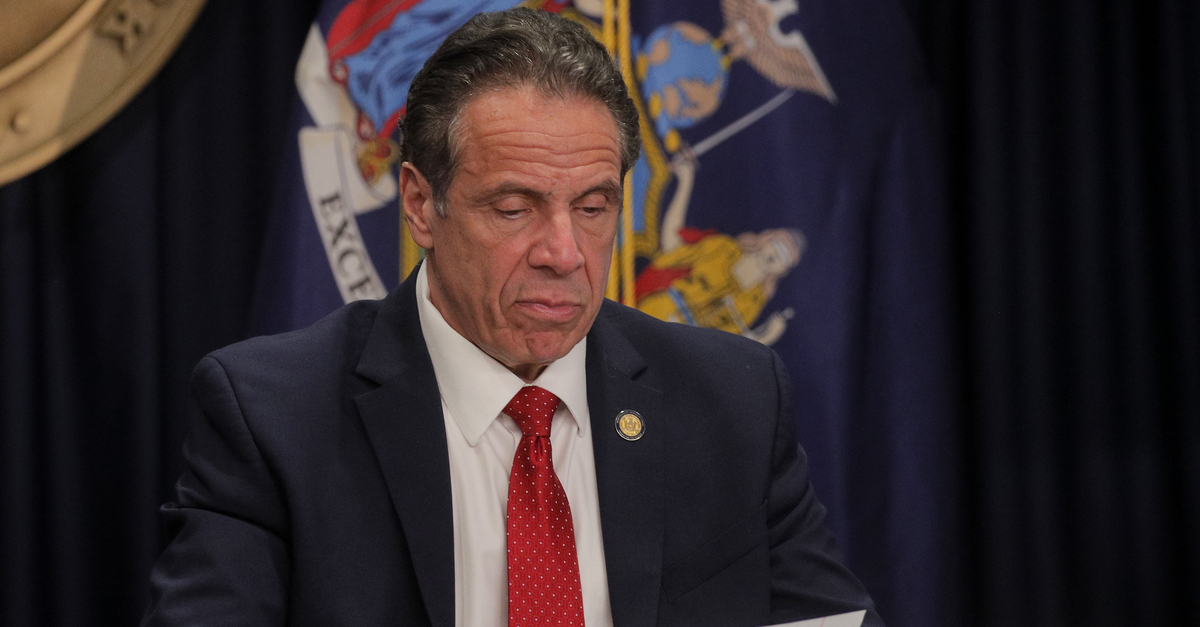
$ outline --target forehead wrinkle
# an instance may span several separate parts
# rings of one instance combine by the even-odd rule
[[[465,156],[460,166],[463,170],[484,178],[508,177],[517,174],[542,178],[561,178],[574,179],[597,178],[611,174],[614,179],[619,176],[619,169],[615,163],[603,158],[603,151],[579,151],[562,154],[547,152],[532,153],[524,149],[504,149],[506,150],[483,151]]]
[[[453,137],[457,154],[456,170],[474,178],[486,188],[474,195],[477,203],[488,202],[507,193],[518,193],[532,199],[545,199],[550,195],[562,195],[564,189],[573,196],[570,202],[601,189],[610,198],[620,199],[619,178],[621,156],[616,124],[608,110],[587,100],[577,103],[570,99],[552,99],[534,98],[530,106],[514,108],[494,103],[485,95],[467,103],[455,120]],[[605,130],[574,124],[572,113],[578,111],[578,105],[593,109],[592,113],[603,113]],[[577,192],[577,186],[589,185],[588,191]],[[539,113],[544,114],[545,126],[540,126]]]
[[[488,189],[481,190],[470,199],[473,204],[480,205],[489,204],[508,196],[521,196],[541,204],[551,200],[558,195],[556,191],[544,191],[510,180],[506,180],[495,186]],[[600,194],[608,200],[619,204],[622,199],[624,190],[612,180],[604,180],[577,193],[567,200],[573,202],[594,194]]]
[[[533,178],[574,183],[607,178],[609,184],[613,185],[620,172],[615,153],[602,147],[579,150],[559,150],[549,146],[533,148],[505,144],[487,147],[477,146],[477,150],[468,150],[460,166],[462,170],[485,180],[504,180]],[[520,181],[511,181],[520,186]]]

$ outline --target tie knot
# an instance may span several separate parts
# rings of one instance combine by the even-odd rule
[[[524,435],[538,437],[548,437],[550,433],[551,420],[560,402],[559,398],[552,393],[538,386],[524,386],[503,409],[505,414],[513,418]]]

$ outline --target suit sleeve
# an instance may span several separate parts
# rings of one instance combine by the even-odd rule
[[[192,625],[284,625],[289,574],[286,508],[280,491],[246,422],[229,376],[217,359],[209,355],[197,367],[192,379],[192,393],[201,409],[184,446],[185,471],[177,485],[177,500],[160,508],[169,543],[151,573],[151,602],[143,626]]]
[[[833,537],[824,524],[826,510],[817,498],[809,480],[806,456],[797,439],[790,383],[779,357],[773,354],[778,391],[777,422],[771,461],[771,479],[768,496],[768,540],[770,548],[771,590],[771,615],[774,623],[838,614],[867,609],[863,626],[882,627],[883,623],[864,587],[841,562]]]

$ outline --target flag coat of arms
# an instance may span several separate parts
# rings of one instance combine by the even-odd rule
[[[296,102],[290,118],[294,134],[264,250],[250,330],[257,334],[305,327],[347,301],[383,297],[419,262],[422,253],[405,233],[397,200],[398,125],[411,79],[446,36],[477,13],[522,5],[558,13],[583,24],[615,54],[642,118],[643,153],[630,173],[610,295],[661,319],[737,333],[775,348],[793,376],[800,432],[818,493],[830,510],[829,523],[851,567],[864,581],[891,626],[941,624],[950,485],[943,474],[950,418],[946,227],[939,166],[916,56],[902,12],[895,2],[811,0],[711,0],[697,1],[327,0],[321,7],[296,66]]]

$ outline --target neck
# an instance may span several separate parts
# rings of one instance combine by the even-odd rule
[[[541,374],[548,365],[542,364],[522,364],[514,366],[504,364],[506,368],[512,372],[526,383],[533,383]]]

